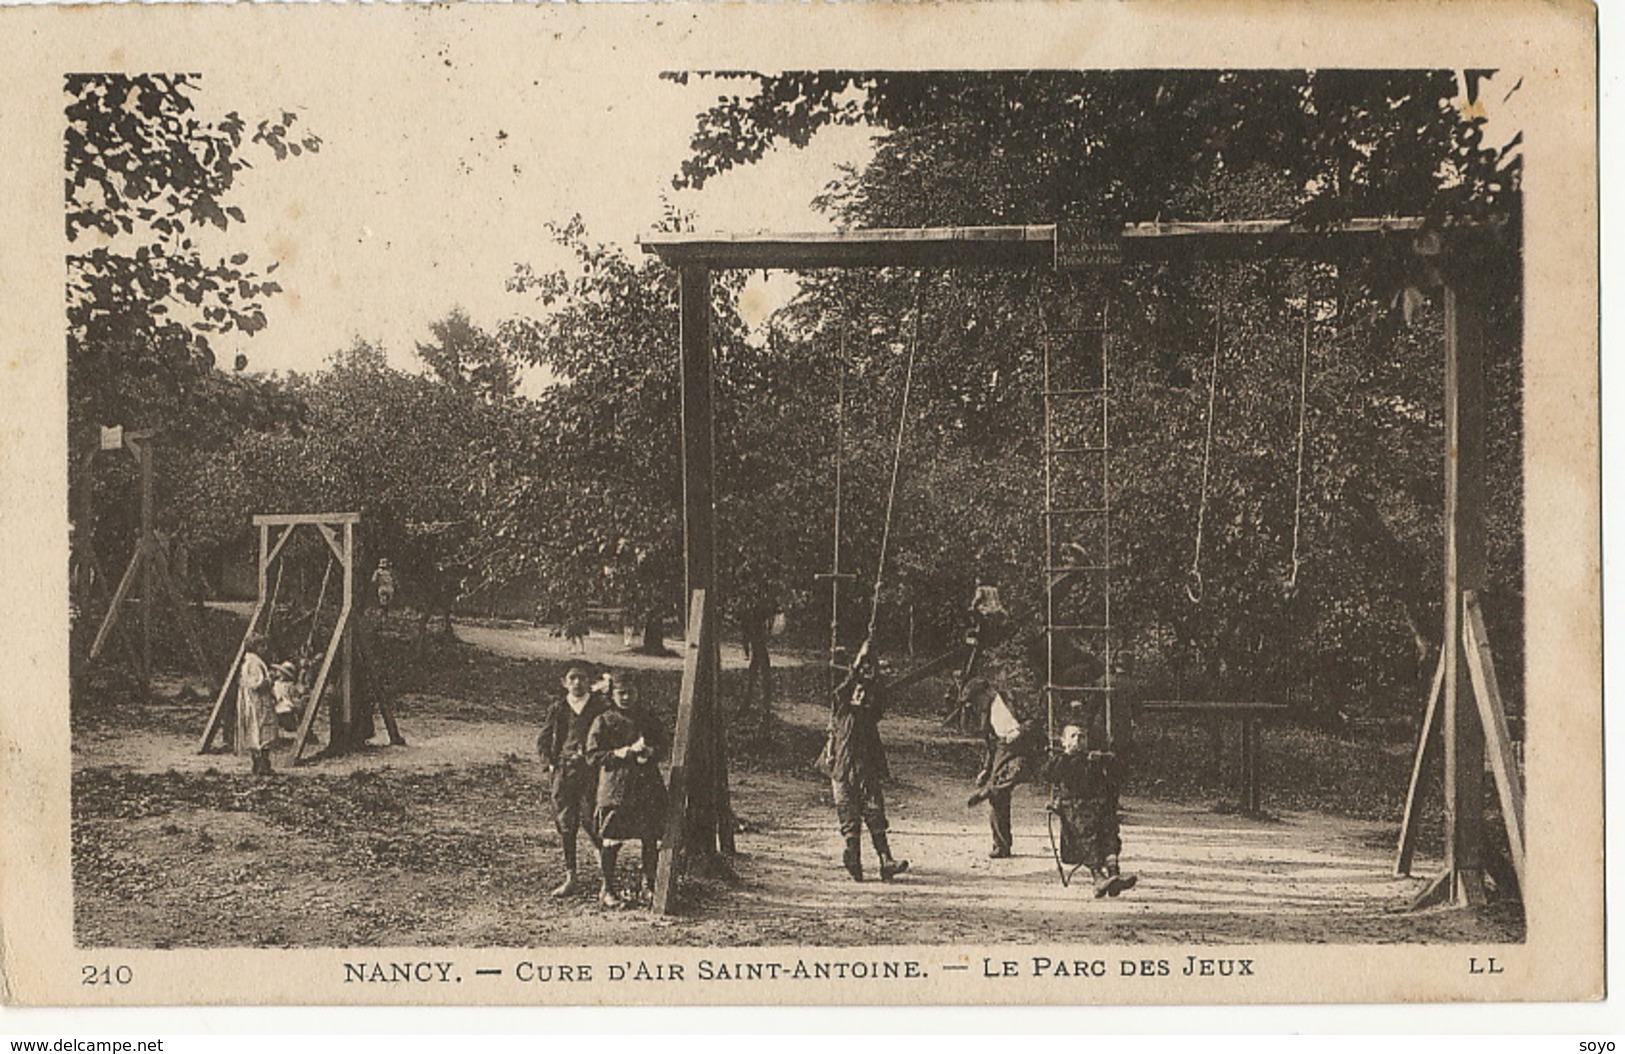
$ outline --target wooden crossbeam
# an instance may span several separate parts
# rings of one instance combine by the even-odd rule
[[[931,267],[1017,267],[1054,266],[1057,260],[1057,224],[1035,225],[928,228],[890,228],[797,233],[676,233],[642,237],[642,248],[674,266],[699,264],[714,268]],[[1281,219],[1204,222],[1128,224],[1100,241],[1114,244],[1124,262],[1198,258],[1221,259],[1278,255],[1305,258],[1334,258],[1365,251],[1386,239],[1422,231],[1425,222],[1419,217],[1363,217],[1312,228]]]
[[[266,514],[253,516],[251,521],[254,526],[295,526],[311,524],[341,525],[359,523],[361,519],[361,512],[329,512],[310,514]]]

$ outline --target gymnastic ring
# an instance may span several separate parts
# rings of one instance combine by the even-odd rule
[[[1185,584],[1185,591],[1191,603],[1201,603],[1204,593],[1204,583],[1203,578],[1199,570],[1192,568]]]

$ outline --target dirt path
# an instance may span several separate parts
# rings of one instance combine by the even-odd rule
[[[852,883],[839,868],[840,845],[827,783],[801,764],[735,769],[732,800],[747,828],[739,835],[738,884],[698,883],[683,918],[661,919],[639,910],[605,913],[586,898],[561,904],[544,894],[557,876],[558,851],[533,750],[536,721],[520,708],[470,708],[465,700],[422,694],[400,701],[409,747],[376,749],[254,781],[235,757],[193,754],[196,704],[154,709],[139,727],[85,727],[74,736],[76,917],[82,943],[140,946],[247,945],[917,944],[1065,940],[1202,943],[1353,942],[1519,939],[1515,920],[1457,912],[1411,914],[1403,910],[1423,882],[1391,876],[1392,826],[1308,812],[1252,819],[1127,794],[1123,864],[1140,875],[1140,887],[1118,899],[1096,901],[1085,881],[1064,889],[1056,875],[1039,788],[1017,791],[1015,858],[989,861],[985,811],[965,808],[972,744],[947,745],[934,716],[896,714],[885,728],[896,782],[887,790],[894,848],[914,865],[897,883]],[[462,626],[462,639],[508,656],[554,655],[545,632]],[[779,711],[789,730],[814,739],[825,712],[812,702],[788,702]],[[516,679],[529,676],[523,662],[511,663]]]
[[[666,642],[674,653],[673,657],[657,657],[638,654],[625,646],[623,638],[610,634],[588,633],[580,650],[574,650],[564,638],[553,636],[547,629],[477,623],[457,622],[454,629],[459,639],[496,654],[515,658],[565,660],[580,659],[614,668],[635,669],[681,669],[682,641]],[[741,647],[724,642],[721,647],[722,664],[725,669],[744,669],[748,661]],[[774,666],[789,667],[803,665],[799,657],[774,654]]]

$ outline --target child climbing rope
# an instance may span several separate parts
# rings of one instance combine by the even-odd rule
[[[833,796],[845,845],[842,864],[854,880],[863,880],[861,833],[866,825],[879,860],[881,881],[889,881],[909,868],[908,860],[894,860],[889,844],[882,784],[889,774],[878,725],[884,713],[884,689],[878,666],[866,639],[856,653],[850,673],[835,690],[827,750]]]

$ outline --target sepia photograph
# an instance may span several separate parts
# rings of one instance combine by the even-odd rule
[[[877,3],[841,24],[818,9],[168,11],[135,25],[109,11],[4,13],[55,42],[27,63],[31,177],[26,229],[45,231],[29,385],[8,394],[8,419],[38,439],[13,477],[8,600],[29,663],[3,741],[26,765],[1,773],[18,869],[4,900],[9,998],[79,1003],[1260,1002],[1599,998],[1602,994],[1602,781],[1594,123],[1554,136],[1554,71],[1594,77],[1590,8],[1503,4],[1539,30],[1517,48],[1386,50],[1210,42],[1107,56],[1093,7],[898,10]],[[1195,31],[1195,10],[1127,5],[1145,29]],[[1050,47],[973,46],[993,24],[1055,34]],[[1329,4],[1321,41],[1371,10]],[[35,894],[50,891],[38,937],[19,927]],[[730,23],[754,46],[695,44]],[[1438,23],[1448,5],[1415,5],[1418,28]],[[898,52],[941,31],[937,55]]]

